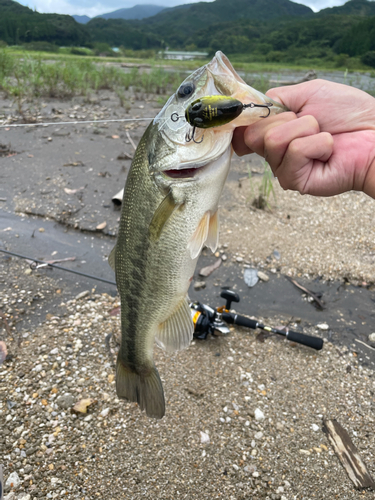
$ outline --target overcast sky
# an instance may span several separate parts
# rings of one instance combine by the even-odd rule
[[[18,0],[18,2],[31,8],[36,10],[41,13],[57,13],[75,15],[86,15],[93,18],[97,15],[111,12],[118,9],[132,7],[138,4],[152,4],[170,7],[186,3],[194,3],[201,0],[119,0]],[[315,11],[328,7],[336,6],[344,4],[346,0],[301,0],[295,3],[300,3],[308,6]]]

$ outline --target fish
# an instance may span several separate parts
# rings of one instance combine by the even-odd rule
[[[231,143],[234,127],[260,120],[265,109],[254,107],[246,108],[237,119],[223,126],[196,130],[194,140],[187,141],[192,129],[185,117],[185,110],[196,99],[204,96],[227,95],[245,103],[267,104],[271,115],[285,111],[284,107],[247,85],[236,72],[225,55],[218,51],[209,63],[199,68],[186,78],[147,128],[139,143],[126,180],[117,242],[109,257],[109,263],[114,270],[121,303],[121,339],[116,366],[116,391],[119,398],[138,403],[140,409],[146,411],[147,416],[159,419],[165,415],[165,403],[163,386],[153,359],[154,342],[167,351],[180,350],[189,346],[193,336],[193,321],[188,299],[188,289],[193,277],[199,255],[204,245],[215,252],[219,238],[218,206],[221,193],[228,174],[232,153]]]

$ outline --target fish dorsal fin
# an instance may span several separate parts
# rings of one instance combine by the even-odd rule
[[[163,323],[159,327],[158,331],[155,337],[156,343],[165,350],[170,351],[175,351],[185,349],[190,343],[193,336],[194,327],[191,314],[191,311],[188,304],[187,298],[184,298],[180,303],[173,314]]]
[[[202,218],[197,228],[190,239],[188,243],[188,249],[193,260],[198,257],[207,239],[208,234],[209,230],[210,217],[210,213],[206,212]]]
[[[209,224],[209,228],[207,238],[204,245],[211,249],[212,252],[215,252],[218,246],[219,238],[219,222],[218,211],[217,211],[210,217]]]
[[[155,212],[149,227],[149,231],[150,237],[152,241],[156,241],[159,239],[163,229],[168,220],[171,216],[177,207],[181,205],[174,200],[171,190],[169,192],[158,207]]]
[[[113,270],[114,271],[116,271],[115,266],[115,262],[116,248],[116,244],[110,253],[108,258],[108,262],[110,266]]]

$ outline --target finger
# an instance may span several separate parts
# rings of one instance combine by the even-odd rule
[[[324,167],[326,163],[332,155],[334,144],[331,134],[323,131],[322,133],[295,139],[290,144],[282,162],[275,173],[282,188],[287,189],[296,190],[303,194],[314,194],[327,195],[330,189],[327,180],[324,176],[326,171],[326,178],[329,173]]]
[[[268,118],[259,120],[245,129],[243,138],[245,143],[249,149],[258,154],[264,157],[264,139],[267,132],[272,129],[276,127],[281,127],[285,124],[296,119],[296,115],[290,112],[286,112]]]
[[[245,131],[247,127],[243,126],[241,127],[237,127],[234,131],[232,141],[232,145],[235,152],[238,156],[242,156],[244,155],[253,153],[253,150],[245,144],[244,135]]]
[[[309,98],[321,88],[326,82],[319,79],[299,84],[275,88],[269,90],[266,94],[274,100],[284,105],[294,112],[299,113],[305,105]]]
[[[319,133],[319,126],[317,120],[312,116],[308,116],[301,117],[268,130],[265,134],[264,141],[264,156],[266,160],[270,165],[275,174],[275,172],[281,163],[290,143],[300,137],[312,136]]]

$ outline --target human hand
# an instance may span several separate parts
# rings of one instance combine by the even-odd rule
[[[293,86],[272,89],[267,92],[268,96],[292,110],[257,122],[248,127],[240,127],[235,130],[232,143],[235,151],[239,156],[254,152],[263,156],[270,165],[281,186],[285,189],[296,190],[303,194],[322,196],[330,196],[352,190],[363,191],[375,199],[375,99],[368,94],[355,88],[322,80],[316,80]]]

